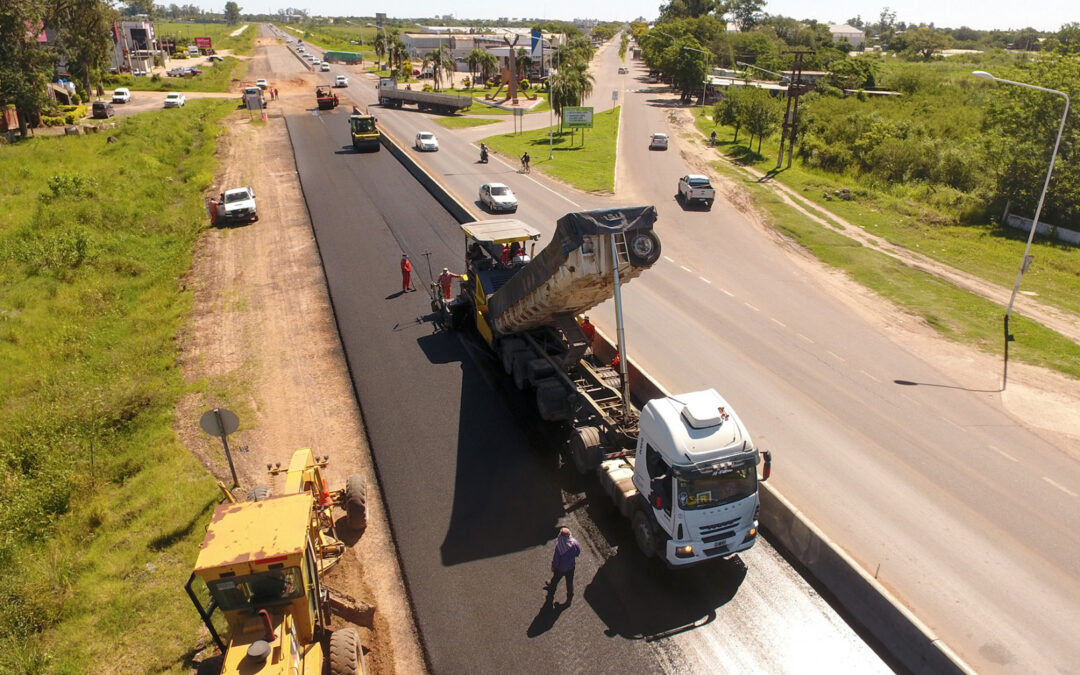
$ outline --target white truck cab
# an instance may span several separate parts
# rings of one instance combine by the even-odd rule
[[[631,519],[636,543],[647,556],[657,555],[671,567],[682,567],[712,559],[727,558],[754,545],[758,531],[758,481],[756,469],[761,453],[765,456],[764,481],[772,468],[769,452],[759,453],[742,422],[720,394],[713,389],[650,400],[641,411],[635,456],[604,460],[598,472],[605,487],[625,516]]]

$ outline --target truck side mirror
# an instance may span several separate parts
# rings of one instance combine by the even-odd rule
[[[763,461],[763,468],[761,481],[763,482],[768,480],[771,474],[771,451],[764,450],[762,451]]]

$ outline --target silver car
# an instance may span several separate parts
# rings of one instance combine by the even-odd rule
[[[481,186],[479,193],[480,203],[493,212],[516,212],[518,205],[517,199],[511,189],[503,183],[489,183]]]
[[[436,137],[432,132],[426,131],[422,131],[416,134],[415,143],[416,149],[422,151],[438,151],[439,145]]]
[[[668,136],[664,133],[653,133],[650,138],[649,150],[664,150],[668,149]]]

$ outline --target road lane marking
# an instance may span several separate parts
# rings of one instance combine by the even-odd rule
[[[880,380],[868,372],[864,370],[860,369],[860,373],[861,373],[868,378],[874,381],[875,382],[880,383]]]
[[[725,294],[729,296],[730,297],[735,297],[733,293],[732,293],[726,289],[721,288],[720,290]]]
[[[665,255],[663,256],[666,261],[673,263],[675,262],[673,259],[668,256]]]
[[[807,343],[814,344],[814,341],[810,338],[800,333],[796,333],[797,337],[807,342]]]
[[[1065,493],[1070,496],[1076,498],[1078,495],[1074,492],[1050,478],[1043,475],[1042,479],[1049,484]]]
[[[967,430],[966,428],[953,421],[947,417],[941,416],[941,419],[955,427],[960,430],[966,432]]]
[[[711,285],[712,282],[708,279],[704,277],[699,276],[699,279],[706,283]]]
[[[1015,462],[1019,461],[1016,458],[1004,451],[993,445],[988,445],[988,447],[1007,459]]]
[[[827,353],[832,356],[838,360],[843,361],[845,361],[845,359],[837,354],[831,351],[832,350],[827,350]]]
[[[900,396],[902,397],[913,404],[917,406],[921,404],[916,400],[909,396],[905,394],[901,393]]]
[[[788,327],[784,323],[777,319],[770,316],[770,320],[778,325],[783,328],[784,328]]]
[[[689,273],[693,273],[693,271],[689,268],[683,265],[680,265],[681,269]]]

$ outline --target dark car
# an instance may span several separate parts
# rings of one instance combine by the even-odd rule
[[[95,101],[92,105],[92,117],[96,119],[106,119],[115,116],[115,111],[111,102],[105,101]]]

